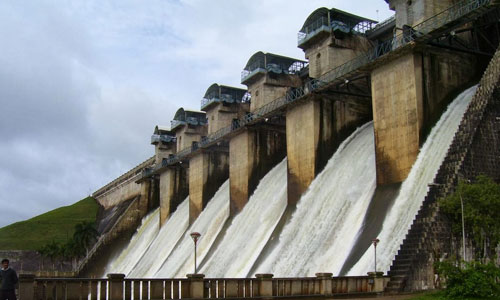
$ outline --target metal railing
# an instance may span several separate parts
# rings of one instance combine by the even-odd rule
[[[329,23],[328,18],[323,16],[319,18],[315,21],[309,25],[297,34],[297,44],[299,47],[308,41],[322,32],[330,32],[335,30],[339,30],[346,33],[353,32],[359,34],[363,34],[370,30],[374,29],[373,23],[368,21],[363,21],[353,25],[344,23],[339,21],[333,20]]]
[[[175,142],[177,137],[169,135],[165,135],[153,134],[151,137],[151,143],[155,143],[162,142],[166,143]]]
[[[181,125],[187,124],[186,123],[185,121],[175,120],[171,120],[171,130],[173,130],[177,127]]]
[[[247,91],[241,99],[234,98],[232,95],[226,94],[221,94],[220,97],[216,97],[204,98],[201,101],[201,107],[202,111],[204,109],[213,103],[221,102],[232,103],[239,103],[247,101],[247,99],[249,94]]]
[[[326,86],[335,80],[343,77],[374,61],[384,55],[390,52],[400,48],[413,42],[431,38],[430,34],[434,31],[452,22],[456,21],[481,8],[491,3],[491,0],[464,0],[415,26],[411,29],[397,35],[389,40],[382,42],[363,54],[339,66],[324,74],[318,79],[313,79],[307,82],[303,86],[296,88],[291,88],[284,97],[280,97],[250,113],[246,115],[241,119],[233,121],[231,125],[205,137],[196,148],[207,146],[222,138],[226,135],[244,126],[255,122],[275,112],[313,92],[318,90]],[[178,162],[191,153],[191,151],[178,152],[175,158],[169,159],[169,164]]]
[[[369,30],[377,30],[377,29],[385,26],[396,20],[396,19],[395,15],[392,15],[392,16],[377,24],[371,29]]]
[[[154,155],[135,167],[104,186],[93,193],[91,197],[97,198],[101,197],[115,189],[121,186],[130,182],[135,179],[137,175],[141,173],[143,168],[148,167],[154,165],[155,159]]]
[[[257,61],[252,65],[245,69],[241,73],[241,82],[244,82],[258,73],[265,73],[269,72],[289,74],[296,74],[300,72],[303,68],[307,66],[307,63],[302,61],[296,61],[290,65],[286,64],[280,64],[272,63],[264,64],[264,61]]]
[[[302,31],[298,32],[297,36],[298,40],[298,46],[302,45],[304,43],[321,32],[330,32],[331,29],[327,17],[322,17],[320,18],[319,18],[314,22],[309,25]]]

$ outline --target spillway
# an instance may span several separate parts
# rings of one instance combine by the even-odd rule
[[[272,273],[277,277],[313,276],[317,272],[331,272],[338,276],[355,247],[376,189],[376,178],[373,124],[368,123],[357,130],[341,144],[324,169],[315,179],[301,198],[290,220],[284,226],[277,242],[268,243],[287,207],[286,193],[287,187],[286,160],[277,165],[261,181],[241,213],[229,220],[229,180],[222,185],[192,226],[188,227],[188,200],[184,201],[159,232],[158,227],[158,210],[147,216],[126,249],[110,264],[106,271],[124,273],[134,277],[183,277],[194,270],[193,243],[188,233],[196,231],[202,235],[198,243],[198,260],[200,271],[208,277],[243,277],[252,276],[256,273]],[[407,179],[401,186],[392,206],[380,216],[383,221],[378,237],[381,241],[377,248],[378,270],[387,271],[409,228],[446,153],[476,87],[466,91],[455,99],[430,133]],[[360,259],[349,263],[347,275],[363,275],[372,270],[373,248],[358,250]]]
[[[189,273],[193,273],[194,269],[193,251],[194,245],[189,233],[193,232],[200,232],[201,238],[199,239],[197,249],[198,261],[202,261],[207,254],[215,240],[223,228],[225,223],[229,216],[229,180],[227,180],[219,189],[212,198],[193,224],[188,229],[182,237],[178,244],[168,258],[154,275],[154,277],[171,278],[185,277]]]
[[[279,242],[262,263],[256,269],[256,273],[272,273],[278,277],[313,276],[317,272],[332,272],[337,273],[354,243],[356,230],[362,225],[363,218],[376,186],[373,123],[368,123],[357,130],[341,144],[336,152],[328,162],[324,170],[317,176],[299,202],[290,222],[285,227],[279,238]]]
[[[284,212],[287,205],[287,161],[285,159],[264,176],[257,187],[255,191],[244,208],[233,220],[214,253],[210,257],[203,265],[201,270],[207,277],[218,278],[224,278],[247,277],[251,268],[269,239],[272,233]]]
[[[117,257],[113,258],[106,268],[105,273],[103,274],[114,273],[118,273],[129,274],[157,235],[159,230],[159,209],[157,209],[152,212],[143,218],[142,222],[126,247]]]
[[[388,271],[395,256],[418,211],[428,191],[428,186],[433,180],[444,158],[456,132],[465,111],[477,87],[476,86],[466,90],[462,93],[453,101],[432,130],[426,141],[422,147],[415,163],[412,168],[407,178],[403,183],[394,204],[388,213],[385,219],[379,236],[380,242],[377,247],[377,270]],[[373,260],[374,252],[371,246],[348,273],[348,275],[364,275],[369,271],[373,271],[374,265]]]
[[[156,236],[135,266],[127,276],[137,278],[150,278],[156,273],[173,249],[188,227],[189,213],[189,197],[187,197],[178,207],[163,225]],[[156,221],[159,225],[159,215]]]

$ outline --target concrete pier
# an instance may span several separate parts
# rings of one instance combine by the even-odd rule
[[[305,102],[289,108],[286,113],[286,135],[288,166],[288,200],[290,204],[296,204],[300,197],[307,189],[317,174],[322,170],[341,142],[347,137],[359,126],[370,120],[371,116],[370,104],[368,100],[355,97],[341,96],[342,101],[336,101],[335,97],[330,99],[319,95],[315,95]]]
[[[284,133],[284,126],[274,125],[276,130],[262,129],[257,128],[251,129],[246,129],[230,140],[229,148],[230,154],[229,158],[230,190],[230,206],[231,216],[242,210],[261,179],[264,175],[285,157],[286,153],[286,139]],[[282,132],[278,131],[282,126]]]
[[[186,161],[180,161],[175,165],[170,167],[165,171],[160,174],[159,192],[160,196],[160,225],[163,225],[169,216],[186,197],[190,191],[189,184],[191,180],[189,170],[191,166],[190,162]],[[193,148],[193,143],[198,142],[207,134],[207,128],[206,113],[204,112],[185,110],[181,107],[176,113],[171,123],[171,132],[175,133],[176,153]],[[194,166],[196,171],[198,166]]]
[[[396,56],[391,60],[373,70],[371,75],[374,128],[375,132],[377,172],[377,183],[380,185],[400,182],[405,180],[418,155],[420,147],[424,140],[427,133],[435,123],[448,104],[459,92],[476,80],[480,73],[477,69],[475,57],[465,54],[459,54],[440,49],[434,49],[429,47],[422,51],[415,52],[400,56]]]
[[[220,186],[227,180],[229,173],[228,153],[227,150],[219,149],[205,150],[197,154],[190,159],[189,164],[189,224],[193,223],[202,211],[208,202],[214,195]]]
[[[184,164],[181,164],[169,167],[166,171],[160,174],[160,185],[159,189],[160,199],[160,226],[162,226],[168,218],[172,212],[176,210],[177,206],[189,195],[188,174],[188,170]]]

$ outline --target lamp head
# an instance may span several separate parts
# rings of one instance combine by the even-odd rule
[[[194,242],[196,243],[197,241],[201,236],[201,234],[197,232],[191,232],[190,235]]]

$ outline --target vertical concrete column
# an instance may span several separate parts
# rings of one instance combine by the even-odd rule
[[[230,188],[230,208],[231,216],[242,210],[247,202],[251,192],[250,182],[254,167],[256,155],[254,140],[255,132],[247,130],[245,130],[231,139],[229,144],[230,152],[229,160]]]
[[[177,166],[173,167],[170,167],[164,172],[160,174],[160,185],[159,189],[160,197],[160,226],[162,226],[171,214],[177,207],[189,194],[187,172],[182,166]]]
[[[19,299],[22,300],[30,300],[34,299],[34,287],[35,275],[29,274],[20,274],[19,277]]]
[[[272,297],[273,295],[273,281],[272,283],[273,274],[257,274],[255,275],[258,280],[259,289],[259,295],[255,295],[253,296],[264,297]]]
[[[148,179],[143,181],[140,184],[140,196],[138,208],[141,213],[141,215],[145,215],[147,212],[148,208],[148,204],[150,199],[151,180]]]
[[[189,279],[190,283],[190,296],[187,298],[197,298],[199,299],[204,298],[205,294],[204,281],[205,274],[187,274],[187,278]]]
[[[308,187],[316,175],[317,148],[320,137],[320,102],[312,100],[295,106],[287,110],[286,117],[286,137],[288,165],[288,200],[289,204],[296,204],[302,194]]]
[[[109,273],[111,274],[107,274],[107,276],[109,280],[109,300],[122,300],[123,298],[123,285],[125,277],[125,274],[113,273]]]
[[[230,188],[230,203],[231,215],[234,215],[242,210],[251,195],[254,191],[262,177],[278,163],[283,160],[286,154],[286,139],[283,133],[276,130],[276,131],[269,129],[246,129],[231,139],[229,143],[229,166]]]
[[[194,222],[210,199],[229,176],[228,154],[226,152],[212,151],[198,153],[190,159],[189,182],[189,196],[190,200],[189,205],[189,221],[191,225]]]
[[[368,272],[369,280],[369,285],[370,283],[372,290],[370,291],[375,292],[383,292],[385,288],[383,272]]]
[[[315,273],[316,277],[320,280],[320,294],[325,295],[332,295],[333,286],[332,283],[332,278],[333,274],[331,273]]]
[[[405,180],[419,152],[420,136],[423,120],[422,62],[421,56],[417,54],[408,54],[378,68],[372,72],[372,98],[376,151],[377,183],[380,185],[400,182]]]

